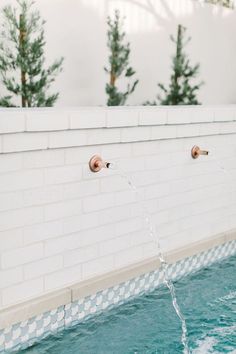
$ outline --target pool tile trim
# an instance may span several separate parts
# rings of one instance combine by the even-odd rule
[[[17,309],[17,305],[13,308],[0,312],[0,325],[6,324],[9,320],[8,326],[1,327],[0,332],[0,353],[27,347],[40,338],[82,321],[91,316],[113,306],[121,304],[131,298],[147,291],[150,291],[162,284],[164,279],[163,271],[159,267],[159,263],[157,259],[153,259],[148,262],[140,262],[138,265],[126,268],[121,271],[113,272],[106,276],[96,278],[96,282],[88,281],[82,283],[78,285],[41,298],[41,307],[37,305],[37,301],[32,301],[23,305]],[[219,235],[216,238],[205,241],[171,254],[166,255],[169,263],[168,270],[169,277],[174,280],[196,271],[203,267],[211,264],[218,260],[225,258],[236,253],[236,233],[234,231],[230,233]],[[48,302],[47,306],[53,308],[43,312],[44,305]],[[11,324],[11,321],[17,321],[17,317],[22,319],[17,323]],[[30,312],[35,313],[36,310],[38,315],[30,316]],[[57,302],[53,300],[57,298]]]

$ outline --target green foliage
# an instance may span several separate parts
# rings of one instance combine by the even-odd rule
[[[215,5],[219,5],[229,8],[234,8],[234,0],[204,0],[208,3],[215,4]]]
[[[57,60],[49,67],[45,68],[44,46],[45,46],[44,32],[43,28],[45,23],[42,19],[39,12],[31,9],[35,1],[28,0],[16,0],[18,5],[18,9],[14,8],[10,6],[6,6],[3,10],[4,21],[2,27],[0,47],[0,71],[2,82],[10,95],[0,100],[0,105],[9,107],[14,105],[12,102],[13,97],[20,97],[22,107],[52,107],[58,98],[59,94],[48,94],[47,92],[51,85],[55,80],[56,76],[62,71],[62,66],[63,58]]]
[[[116,9],[114,21],[109,16],[107,21],[108,27],[108,47],[110,52],[109,61],[109,68],[105,68],[106,73],[108,73],[110,78],[109,83],[106,84],[106,92],[108,96],[107,105],[110,106],[115,106],[124,105],[129,97],[134,91],[138,83],[138,79],[131,84],[128,84],[125,93],[118,90],[117,84],[117,80],[123,76],[129,79],[136,73],[129,65],[130,47],[130,43],[125,43],[125,33],[122,29],[123,24],[120,18],[120,13]]]
[[[162,105],[195,105],[199,104],[197,97],[197,92],[203,83],[193,85],[191,82],[198,75],[199,69],[199,64],[194,65],[196,66],[191,66],[188,58],[184,50],[185,45],[191,40],[184,41],[184,37],[186,29],[183,26],[179,25],[178,26],[177,40],[171,36],[171,40],[176,44],[176,53],[173,59],[173,72],[170,79],[170,83],[168,89],[162,84],[157,84],[165,96],[163,98],[160,94],[158,97],[158,102]],[[147,102],[146,104],[152,105],[156,105],[158,103],[155,101],[153,102]]]

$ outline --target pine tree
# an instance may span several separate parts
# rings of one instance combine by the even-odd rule
[[[200,88],[203,83],[195,84],[195,85],[191,83],[194,78],[198,75],[200,65],[191,66],[188,58],[185,52],[184,53],[184,48],[191,38],[184,42],[184,37],[186,29],[182,25],[178,25],[177,40],[171,35],[171,39],[176,45],[176,53],[173,59],[173,72],[170,79],[170,83],[168,89],[162,84],[158,84],[159,87],[163,92],[165,96],[164,99],[160,94],[158,97],[158,102],[162,105],[196,105],[200,104],[197,98],[197,92]],[[158,103],[154,101],[155,102],[147,102],[146,105],[155,105]]]
[[[62,71],[62,66],[63,58],[57,60],[49,67],[45,69],[45,60],[44,51],[45,41],[43,28],[45,23],[41,18],[39,11],[32,10],[32,6],[34,5],[34,1],[28,0],[16,0],[18,5],[18,9],[14,8],[10,6],[6,6],[3,10],[4,21],[2,27],[0,47],[0,73],[2,81],[9,95],[0,100],[0,105],[5,106],[14,106],[13,97],[21,97],[21,107],[49,107],[54,105],[59,95],[58,93],[52,94],[48,93],[48,90],[58,74]]]
[[[124,92],[119,91],[117,84],[117,80],[123,76],[128,79],[132,77],[135,73],[134,69],[129,65],[130,47],[130,43],[125,43],[125,33],[122,29],[123,24],[120,18],[120,13],[116,9],[114,21],[109,16],[107,21],[108,27],[108,47],[110,51],[109,62],[109,68],[105,68],[105,70],[109,75],[110,78],[109,83],[106,84],[106,94],[108,95],[107,106],[115,106],[124,105],[129,97],[134,91],[138,83],[138,79],[131,84],[127,84],[127,90]]]

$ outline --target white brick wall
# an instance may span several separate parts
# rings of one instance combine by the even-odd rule
[[[164,251],[172,250],[236,227],[236,189],[234,185],[236,174],[236,106],[222,107],[164,107],[88,108],[57,111],[53,109],[27,110],[1,110],[0,115],[0,302],[0,309],[96,275],[101,274],[152,256],[155,252],[155,243],[150,239],[139,200],[148,211],[156,227]],[[104,170],[97,174],[90,173],[87,162],[97,152],[108,161],[114,162],[119,170]],[[191,147],[196,144],[210,151],[210,155],[194,161],[190,155]],[[123,176],[125,172],[138,187],[139,197],[132,192]],[[221,168],[226,168],[229,172],[225,173]]]

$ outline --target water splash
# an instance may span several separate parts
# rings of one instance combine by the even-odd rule
[[[174,285],[168,275],[168,264],[161,249],[159,238],[156,230],[153,225],[156,225],[152,221],[149,213],[142,201],[143,199],[138,190],[136,186],[132,181],[130,177],[125,173],[115,164],[111,163],[109,166],[109,168],[117,171],[120,176],[126,180],[130,188],[136,195],[138,201],[142,209],[144,218],[149,230],[149,234],[152,239],[155,243],[157,247],[157,254],[159,261],[160,261],[164,276],[164,283],[169,290],[172,300],[172,304],[177,315],[181,323],[182,332],[181,341],[184,348],[183,354],[189,354],[190,352],[188,344],[188,335],[186,322],[179,305],[177,299]]]

